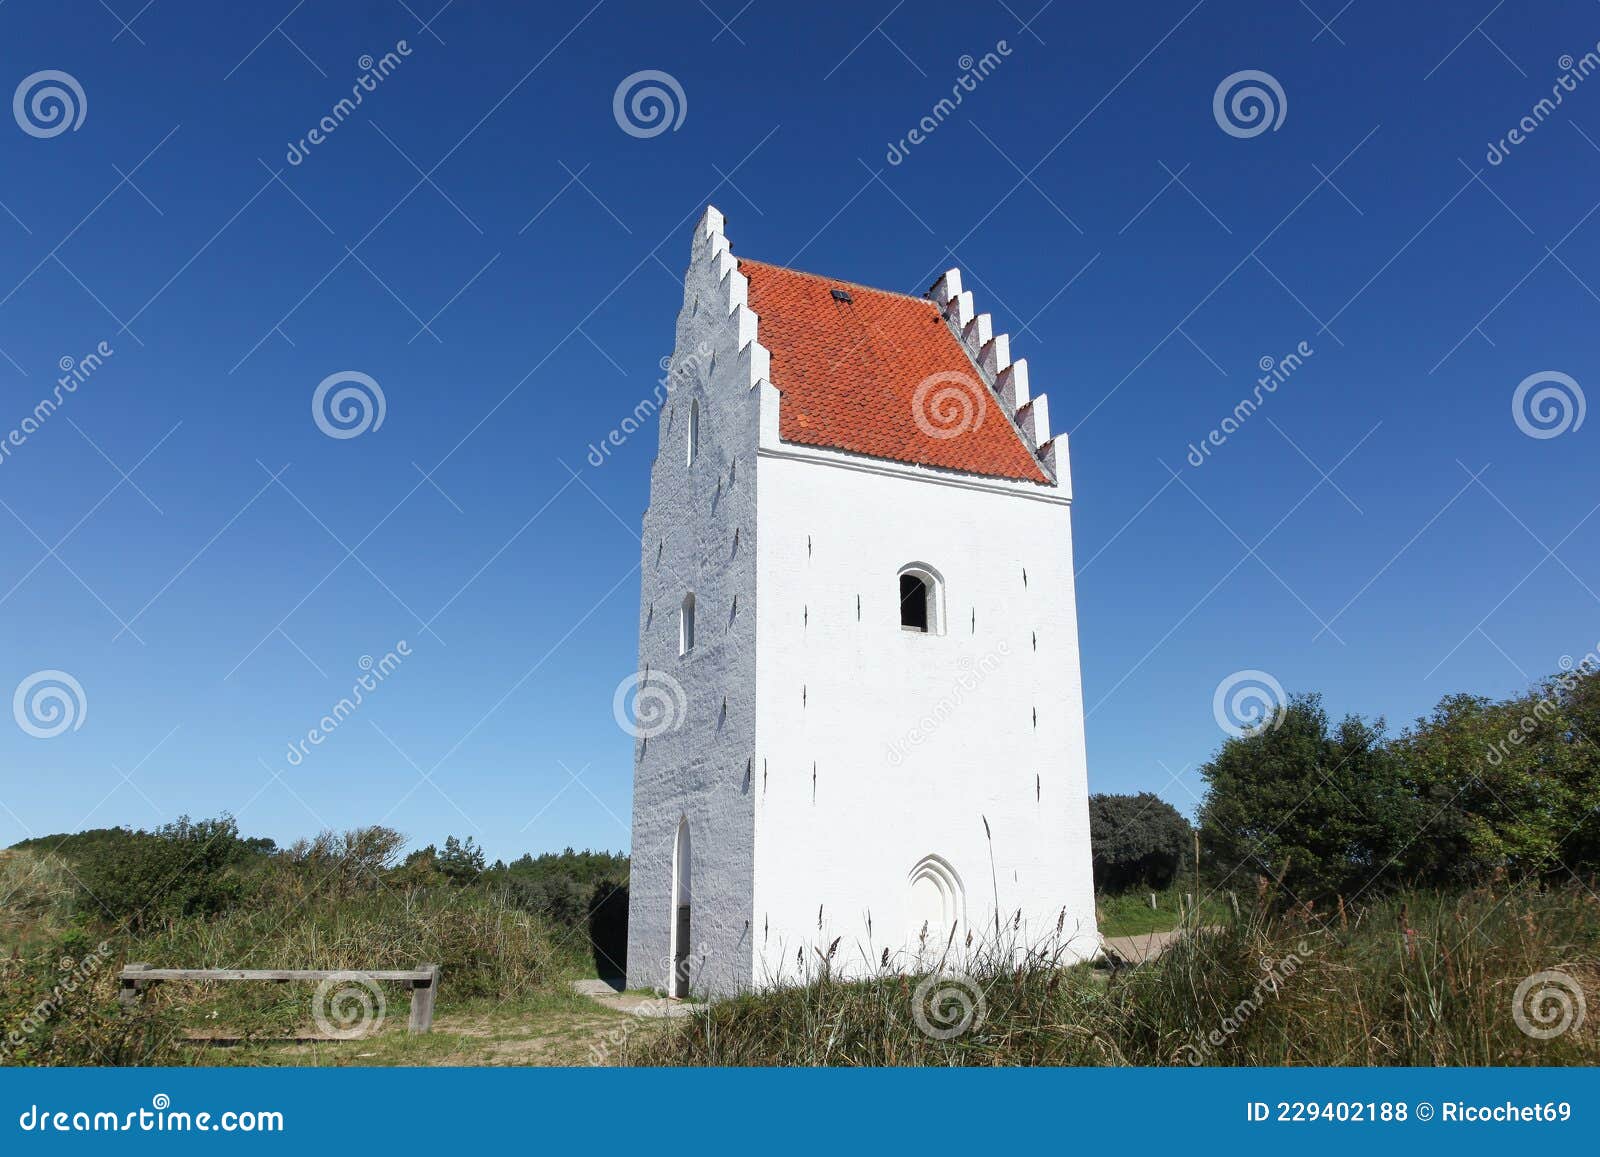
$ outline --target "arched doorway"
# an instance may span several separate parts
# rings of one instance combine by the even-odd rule
[[[673,879],[671,901],[671,973],[669,979],[668,995],[674,997],[687,997],[689,993],[692,891],[692,849],[689,829],[686,817],[680,820],[676,836],[673,857]]]

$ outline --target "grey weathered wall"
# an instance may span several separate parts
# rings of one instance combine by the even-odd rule
[[[660,441],[642,533],[640,666],[647,694],[658,693],[679,718],[665,733],[636,741],[628,974],[631,987],[665,988],[669,969],[673,845],[680,816],[688,818],[693,848],[692,992],[725,992],[750,985],[753,815],[750,774],[755,724],[755,470],[759,401],[752,384],[767,373],[763,351],[753,342],[754,318],[743,304],[745,281],[733,264],[717,211],[710,209],[697,227],[678,321],[669,397],[659,417]],[[678,655],[679,608],[688,590],[697,596],[696,643],[689,655]],[[684,461],[690,404],[698,399],[700,410],[699,452],[692,466]]]

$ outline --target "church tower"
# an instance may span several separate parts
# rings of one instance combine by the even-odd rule
[[[801,982],[826,965],[836,976],[924,968],[966,937],[1061,945],[1068,961],[1097,953],[1073,563],[1067,438],[1050,436],[1046,397],[1031,393],[1028,372],[951,269],[920,299],[734,257],[719,210],[708,208],[696,227],[659,418],[660,441],[644,523],[627,983],[688,996]]]

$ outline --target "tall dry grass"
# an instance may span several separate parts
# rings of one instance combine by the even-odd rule
[[[1536,974],[1560,970],[1574,987],[1600,999],[1600,899],[1585,885],[1551,890],[1523,886],[1451,894],[1411,892],[1330,918],[1263,908],[1186,937],[1157,963],[1115,973],[1083,965],[1063,968],[1050,946],[1019,956],[1013,945],[978,949],[964,965],[971,987],[954,978],[880,976],[852,983],[820,978],[807,986],[719,1001],[670,1031],[636,1041],[629,1062],[658,1065],[1555,1065],[1600,1063],[1600,1026],[1592,1018],[1577,1026],[1575,995],[1566,990],[1569,1028],[1544,1040],[1520,1030],[1513,1000],[1521,983]],[[1523,1020],[1538,1031],[1560,1024],[1563,981],[1535,983],[1523,1002]]]
[[[0,858],[0,927],[17,929],[0,964],[0,1064],[101,1065],[190,1063],[197,1057],[176,1044],[195,1030],[245,1038],[268,1038],[313,1030],[313,983],[167,982],[151,988],[132,1010],[118,1006],[116,972],[133,960],[164,968],[397,969],[432,963],[441,966],[440,1007],[471,1000],[519,1003],[559,990],[573,970],[578,947],[566,942],[540,917],[508,906],[486,890],[438,887],[401,890],[368,882],[363,888],[327,886],[328,874],[278,867],[253,880],[244,900],[218,915],[165,916],[141,923],[136,930],[87,918],[63,865],[25,852]],[[404,1021],[407,996],[397,984],[379,987],[392,1016]]]

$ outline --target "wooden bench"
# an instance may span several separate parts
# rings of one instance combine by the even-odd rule
[[[411,993],[409,1033],[425,1033],[430,1030],[440,973],[439,965],[425,964],[416,969],[392,970],[367,970],[181,969],[154,968],[145,963],[127,963],[119,974],[120,985],[119,1000],[124,1006],[134,1004],[144,989],[163,981],[266,981],[280,983],[295,981],[325,981],[330,979],[381,982],[400,982]]]

